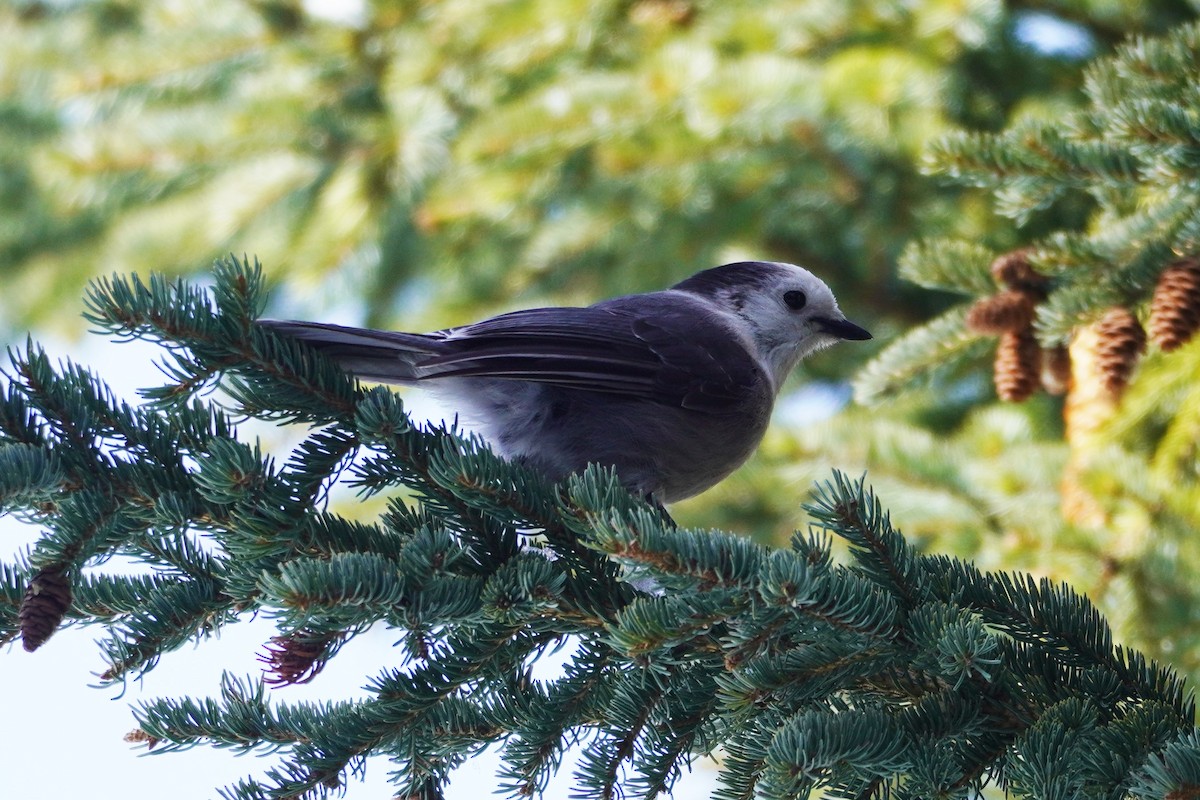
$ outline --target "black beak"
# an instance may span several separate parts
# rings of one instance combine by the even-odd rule
[[[815,320],[823,331],[844,340],[867,340],[872,338],[871,334],[865,329],[843,318],[838,320],[824,319]]]

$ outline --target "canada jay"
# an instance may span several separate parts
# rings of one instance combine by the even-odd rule
[[[717,484],[749,457],[764,435],[777,394],[789,373],[804,356],[841,340],[869,340],[870,332],[844,318],[829,287],[806,269],[781,262],[740,262],[705,270],[663,291],[612,298],[588,307],[538,308],[507,313],[469,325],[425,334],[381,331],[310,322],[265,320],[260,324],[312,345],[353,375],[367,380],[431,388],[467,421],[473,423],[502,456],[524,463],[556,481],[593,463],[614,467],[628,489],[661,504],[688,498]]]

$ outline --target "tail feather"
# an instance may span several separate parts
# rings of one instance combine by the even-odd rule
[[[415,367],[415,363],[435,353],[439,340],[430,335],[383,331],[304,321],[260,320],[258,324],[283,335],[306,343],[333,360],[345,371],[363,379],[398,384],[414,383],[419,379]]]

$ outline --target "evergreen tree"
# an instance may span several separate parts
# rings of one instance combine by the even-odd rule
[[[249,327],[257,277],[226,263],[212,295],[167,280],[115,282],[92,293],[97,324],[172,343],[175,382],[138,408],[121,405],[94,376],[25,347],[10,370],[0,444],[0,504],[48,530],[28,558],[3,567],[2,636],[34,646],[62,621],[108,626],[106,681],[141,674],[165,652],[260,608],[276,613],[282,629],[265,650],[269,684],[307,680],[356,633],[380,619],[408,631],[405,667],[378,677],[370,703],[274,705],[257,682],[228,680],[220,702],[149,704],[136,737],[167,746],[300,744],[264,782],[285,796],[373,753],[395,758],[410,789],[432,793],[446,771],[487,741],[504,741],[511,787],[538,786],[576,733],[597,737],[582,780],[651,793],[691,754],[724,743],[728,792],[791,793],[784,771],[835,786],[959,797],[988,777],[1021,796],[1187,796],[1195,786],[1191,706],[1168,672],[1111,645],[1113,636],[1196,677],[1200,671],[1196,365],[1193,164],[1197,34],[1193,26],[1131,44],[1078,76],[1083,58],[1107,53],[1133,31],[1160,32],[1195,13],[1186,3],[780,3],[759,4],[511,2],[488,6],[365,4],[362,18],[337,25],[287,3],[11,4],[0,10],[0,173],[2,321],[11,331],[66,303],[96,270],[187,272],[227,249],[261,252],[316,296],[366,295],[368,322],[437,327],[520,298],[577,301],[659,285],[730,256],[775,257],[812,264],[885,335],[965,295],[970,300],[904,337],[859,375],[859,397],[888,403],[799,433],[775,427],[751,468],[680,510],[677,518],[762,534],[796,527],[795,497],[835,465],[869,476],[919,547],[974,558],[975,567],[919,555],[876,518],[843,513],[876,507],[868,488],[836,478],[808,513],[833,540],[794,540],[816,601],[787,600],[769,569],[791,569],[789,557],[716,535],[644,540],[662,527],[603,474],[550,488],[451,434],[412,431],[389,394],[356,390],[334,371]],[[239,414],[313,425],[306,442],[280,467],[246,441]],[[1021,27],[1046,13],[1072,23],[1082,47],[1066,57],[1030,48]],[[380,520],[312,509],[347,468]],[[830,715],[884,729],[933,749],[860,750]],[[534,656],[565,641],[578,646],[564,683],[529,678]],[[785,762],[811,723],[830,745],[829,764]],[[118,580],[92,568],[112,553],[149,563],[151,576]],[[1014,569],[1065,580],[1105,609],[1113,635],[1086,602],[1060,585],[999,575]],[[621,569],[651,574],[671,598],[638,595],[617,579]],[[908,558],[921,565],[903,590],[875,579]],[[890,265],[912,235],[902,274],[934,292],[900,289]],[[194,398],[218,382],[235,398],[231,411]],[[988,703],[1030,697],[1009,720]],[[837,566],[826,553],[849,545],[852,565]],[[698,572],[708,557],[743,570]],[[395,448],[376,425],[396,425]]]
[[[576,779],[582,796],[659,795],[696,754],[722,750],[721,798],[797,797],[820,787],[840,796],[971,797],[990,781],[1021,797],[1182,797],[1200,791],[1200,747],[1192,699],[1172,672],[1119,645],[1090,601],[1067,587],[1018,573],[988,572],[946,556],[924,556],[904,540],[870,489],[835,472],[809,508],[819,527],[779,551],[716,531],[676,530],[658,511],[625,492],[613,474],[594,468],[557,486],[448,430],[417,430],[387,389],[364,390],[320,356],[252,324],[263,303],[260,269],[231,260],[219,264],[211,291],[164,280],[114,277],[91,287],[88,320],[111,335],[152,339],[168,346],[170,384],[147,391],[141,407],[120,402],[84,367],[53,364],[36,344],[14,354],[0,409],[0,502],[47,530],[27,558],[0,571],[0,637],[36,649],[62,622],[101,626],[109,683],[154,668],[159,657],[242,616],[268,611],[280,628],[265,650],[263,679],[224,678],[218,698],[143,701],[131,740],[174,750],[199,744],[284,751],[277,766],[224,792],[237,798],[327,797],[374,754],[391,759],[400,796],[436,798],[453,769],[488,743],[503,747],[502,788],[513,797],[536,794],[571,741],[589,740]],[[378,623],[403,631],[402,662],[373,678],[364,701],[274,703],[267,689],[312,679],[349,639]],[[352,522],[315,502],[343,472],[365,496],[405,488],[373,522]],[[304,425],[309,434],[282,465],[238,435],[240,416]],[[566,640],[575,647],[562,678],[531,678],[530,662]],[[117,553],[151,566],[149,576],[97,575],[90,567]],[[849,564],[832,559],[830,533],[849,545]],[[226,407],[197,395],[219,385]]]

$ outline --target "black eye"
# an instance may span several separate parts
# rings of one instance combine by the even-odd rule
[[[803,309],[807,302],[807,298],[804,292],[797,290],[791,290],[783,293],[783,299],[786,305],[792,310],[797,311]]]

